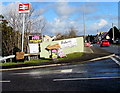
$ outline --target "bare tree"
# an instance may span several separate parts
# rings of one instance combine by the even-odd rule
[[[77,36],[77,32],[79,32],[73,27],[71,27],[68,34],[70,38],[75,38]]]
[[[42,12],[41,13],[39,9],[36,13],[35,9],[31,8],[30,12],[26,14],[25,15],[25,39],[26,41],[24,43],[24,47],[28,46],[27,45],[27,40],[28,42],[27,38],[30,33],[35,33],[37,32],[42,33],[44,30],[46,23],[47,23],[44,17],[41,16]],[[11,8],[4,16],[7,21],[8,21],[8,25],[10,25],[13,29],[15,31],[20,33],[21,35],[22,33],[23,20],[22,22],[23,15],[18,13],[18,10],[14,8]],[[21,48],[21,36],[15,33],[14,34],[15,38],[14,38],[15,40],[17,35],[18,39],[17,37],[18,42],[17,47],[20,48]],[[14,4],[18,4],[20,3],[16,3]]]
[[[67,31],[65,32],[67,33],[56,33],[56,37],[58,37],[56,39],[58,40],[70,38],[74,38],[77,37],[77,33],[78,31],[73,27],[69,27],[71,28]]]

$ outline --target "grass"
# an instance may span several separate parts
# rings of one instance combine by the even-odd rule
[[[10,66],[14,65],[27,64],[35,63],[38,64],[36,63],[48,62],[52,62],[52,60],[50,59],[38,59],[29,61],[19,62],[12,62],[0,63],[0,66]],[[67,57],[62,58],[58,58],[58,60],[71,59],[77,57],[79,57],[83,55],[83,53],[79,52],[74,52],[76,53],[67,54]]]

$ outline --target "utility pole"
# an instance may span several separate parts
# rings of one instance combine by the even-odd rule
[[[114,38],[115,40],[114,33],[114,29],[113,24],[112,22],[112,26],[113,38],[112,39],[114,44]]]
[[[83,10],[83,19],[84,31],[84,43],[86,40],[86,35],[85,37],[86,33],[86,28],[85,19],[85,15]]]

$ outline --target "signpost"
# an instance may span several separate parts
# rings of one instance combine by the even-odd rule
[[[23,24],[22,37],[22,51],[23,53],[24,41],[24,33],[25,23],[24,25],[25,21],[25,13],[29,13],[30,9],[30,4],[29,3],[27,4],[19,4],[19,13],[22,13],[23,15]]]
[[[30,4],[29,3],[27,4],[19,4],[19,13],[28,13],[30,10]]]

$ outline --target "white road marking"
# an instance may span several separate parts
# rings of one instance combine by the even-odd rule
[[[120,58],[120,57],[116,55],[115,58],[116,56],[119,60]]]
[[[95,77],[91,78],[72,78],[60,79],[53,79],[53,81],[65,81],[78,80],[88,80],[101,79],[116,79],[120,78],[120,77]]]
[[[6,71],[17,70],[21,70],[34,68],[38,68],[47,67],[58,66],[65,65],[63,64],[51,64],[49,65],[45,65],[35,66],[23,67],[17,68],[5,69],[0,69],[0,71]]]
[[[115,56],[115,54],[110,55],[106,56],[93,59],[89,60],[90,61],[103,60],[101,59],[109,58],[113,56]]]
[[[120,66],[120,62],[114,58],[112,57],[110,58],[114,61]]]
[[[31,73],[29,73],[13,73],[13,75],[27,75]]]
[[[72,69],[64,69],[66,70],[62,70],[60,71],[64,73],[68,73],[72,72]]]
[[[9,80],[2,80],[4,81],[0,81],[0,83],[9,83],[11,81]]]
[[[92,49],[90,48],[91,53],[94,53]]]

